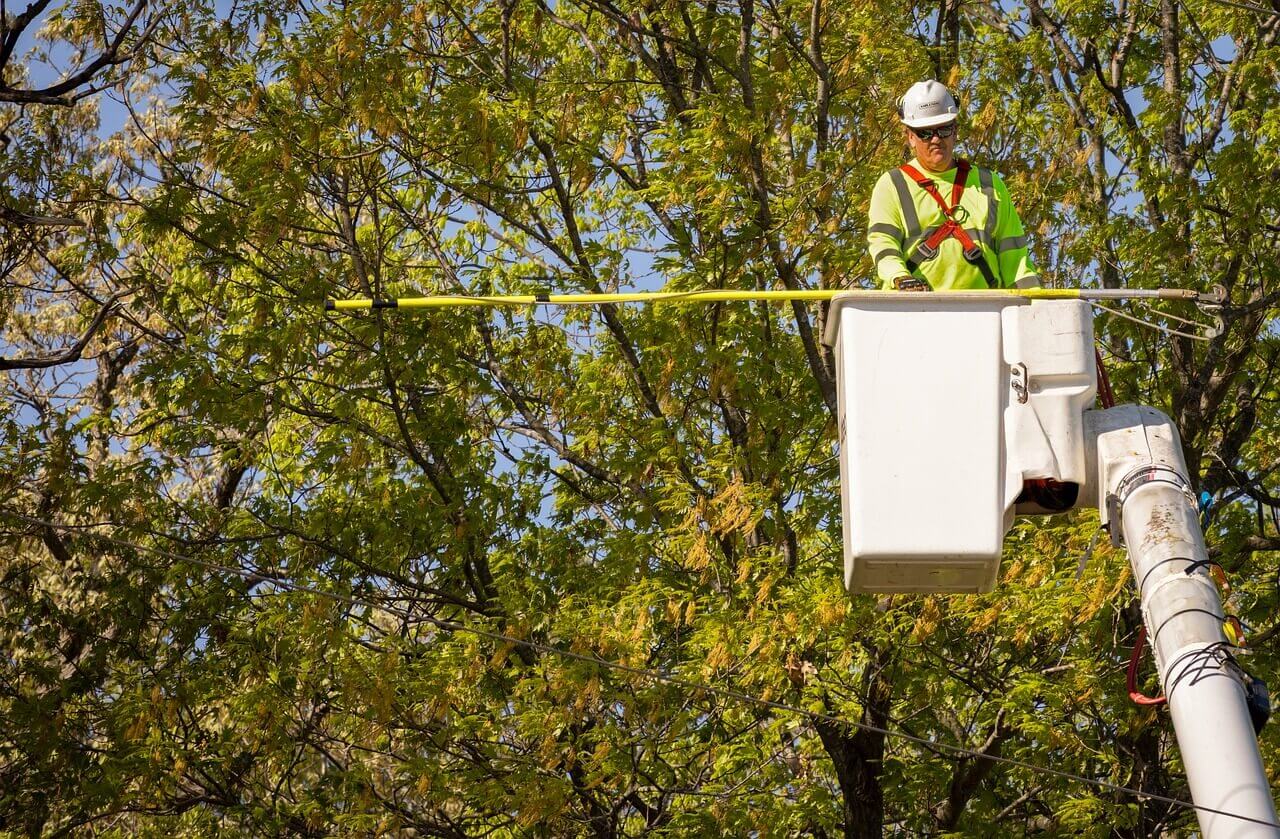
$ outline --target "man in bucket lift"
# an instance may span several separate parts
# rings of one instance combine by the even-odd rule
[[[952,94],[935,79],[914,84],[899,102],[899,114],[914,160],[882,175],[873,190],[868,223],[868,245],[882,288],[909,291],[1039,287],[1039,278],[1029,259],[1025,232],[1005,184],[997,174],[954,157],[957,134],[958,107]],[[1061,511],[1073,506],[1078,496],[1079,485],[1046,479],[1027,479],[1016,503],[1032,502],[1045,511]]]
[[[954,156],[957,134],[958,107],[952,94],[940,82],[930,80],[914,84],[899,101],[899,113],[914,160],[882,175],[873,189],[868,222],[868,247],[882,288],[909,291],[948,290],[1039,286],[1039,278],[1029,259],[1025,231],[1001,176]]]

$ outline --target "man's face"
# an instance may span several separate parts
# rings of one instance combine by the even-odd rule
[[[958,133],[956,123],[952,123],[927,129],[918,129],[906,128],[906,136],[913,154],[928,171],[938,173],[952,169],[954,151]]]

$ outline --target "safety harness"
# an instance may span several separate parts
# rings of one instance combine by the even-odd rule
[[[933,198],[946,218],[946,222],[936,229],[917,247],[913,256],[906,261],[908,270],[913,273],[923,263],[936,257],[942,242],[951,237],[956,238],[962,247],[965,259],[979,269],[989,288],[995,289],[1000,286],[984,256],[981,248],[963,227],[963,223],[968,217],[968,212],[960,203],[971,166],[968,160],[957,160],[957,170],[949,205],[943,198],[934,182],[909,163],[903,164],[900,170]]]

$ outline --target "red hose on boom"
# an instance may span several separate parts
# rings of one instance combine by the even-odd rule
[[[1166,696],[1149,697],[1139,692],[1136,686],[1137,669],[1145,643],[1146,627],[1140,625],[1128,666],[1127,673],[1127,687],[1129,696],[1134,703],[1140,706],[1156,706],[1166,704]]]
[[[1145,644],[1146,626],[1140,624],[1127,669],[1127,688],[1130,699],[1139,706],[1157,706],[1166,704],[1166,697],[1162,695],[1154,697],[1144,695],[1137,688],[1136,683],[1138,667]],[[1105,409],[1115,407],[1115,397],[1105,367],[1100,349],[1095,346],[1095,351],[1098,379],[1098,395],[1101,406]]]
[[[1114,407],[1115,403],[1115,397],[1105,367],[1101,353],[1099,348],[1095,347],[1095,351],[1098,380],[1098,395],[1101,406],[1105,409]]]

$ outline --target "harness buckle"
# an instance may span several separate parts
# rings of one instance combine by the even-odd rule
[[[927,261],[931,260],[937,256],[939,250],[937,246],[931,245],[926,241],[920,243],[915,252],[915,257],[920,261]]]
[[[981,247],[978,243],[974,242],[971,248],[966,248],[964,251],[964,256],[966,260],[972,263],[976,263],[982,260],[983,258]]]

